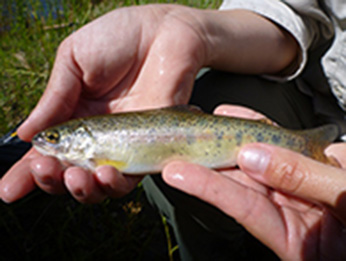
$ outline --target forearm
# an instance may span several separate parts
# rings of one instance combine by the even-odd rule
[[[240,73],[259,74],[278,74],[291,64],[297,56],[298,52],[298,46],[294,38],[287,32],[279,26],[267,19],[250,11],[242,10],[231,10],[227,11],[205,11],[201,17],[204,21],[204,29],[207,33],[206,43],[206,65],[218,69]]]

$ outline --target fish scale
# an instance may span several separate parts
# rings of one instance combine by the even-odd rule
[[[167,163],[173,160],[182,160],[202,165],[211,168],[223,168],[235,166],[238,151],[245,144],[256,142],[262,142],[279,146],[290,149],[322,162],[329,163],[328,159],[324,154],[324,148],[338,137],[338,128],[334,125],[326,125],[315,129],[300,131],[285,129],[258,121],[207,114],[193,107],[187,106],[176,106],[159,109],[136,112],[130,112],[96,116],[72,120],[47,129],[36,135],[33,140],[34,147],[43,154],[57,157],[61,161],[80,166],[93,172],[98,165],[110,165],[127,174],[148,174],[160,172]]]

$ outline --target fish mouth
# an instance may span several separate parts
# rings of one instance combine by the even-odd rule
[[[32,140],[32,144],[35,146],[39,147],[43,147],[47,146],[47,143],[43,137],[43,134],[41,133],[39,133],[35,135]]]
[[[52,155],[54,156],[57,152],[57,151],[54,145],[48,142],[43,138],[44,134],[43,132],[36,134],[32,140],[32,143],[36,150],[42,154],[45,155]]]

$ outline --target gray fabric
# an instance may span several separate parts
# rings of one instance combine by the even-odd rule
[[[346,62],[346,1],[334,0],[260,0],[224,0],[221,8],[222,10],[241,9],[249,10],[257,13],[273,21],[289,32],[296,40],[300,47],[300,54],[294,62],[286,69],[284,74],[278,75],[263,76],[277,81],[295,80],[301,91],[311,96],[314,100],[314,113],[324,120],[338,123],[345,132],[346,130]]]

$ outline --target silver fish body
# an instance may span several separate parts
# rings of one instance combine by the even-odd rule
[[[293,150],[320,161],[328,162],[323,153],[324,148],[335,139],[339,132],[335,125],[326,125],[316,129],[303,131],[288,130],[256,121],[212,115],[184,106],[166,108],[137,112],[131,112],[76,119],[48,129],[36,135],[33,140],[34,147],[43,154],[55,156],[61,160],[94,171],[98,165],[111,165],[128,174],[143,174],[158,173],[171,160],[182,160],[202,165],[211,168],[222,168],[235,166],[238,151],[245,143],[262,142],[276,145]]]

